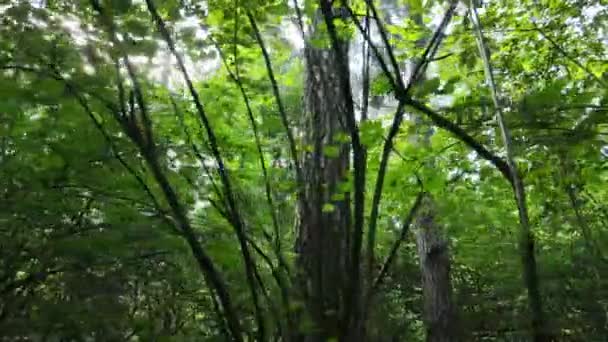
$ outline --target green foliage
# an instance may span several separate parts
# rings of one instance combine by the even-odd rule
[[[257,272],[256,281],[269,338],[291,328],[310,333],[318,328],[304,308],[297,253],[300,185],[285,132],[284,119],[294,134],[299,161],[314,157],[315,146],[305,144],[306,120],[313,116],[304,106],[309,67],[293,43],[300,36],[297,27],[285,33],[295,15],[291,2],[274,0],[236,1],[154,1],[186,65],[213,133],[206,129],[200,114],[143,1],[99,1],[107,11],[100,17],[89,1],[46,1],[46,5],[34,6],[35,1],[7,1],[0,10],[0,339],[217,341],[225,338],[225,309],[191,247],[199,246],[208,254],[232,298],[238,321],[253,341],[257,322],[241,248],[235,233],[234,211],[240,213]],[[532,229],[535,236],[540,285],[551,332],[560,341],[599,341],[607,336],[608,278],[607,257],[603,248],[608,242],[607,158],[599,150],[608,144],[608,97],[605,35],[608,11],[600,1],[505,1],[488,3],[480,12],[518,165],[525,182]],[[419,191],[427,191],[436,199],[437,217],[450,241],[454,297],[464,340],[525,340],[529,334],[529,316],[521,272],[517,214],[512,189],[495,167],[455,136],[408,107],[388,160],[380,206],[375,252],[377,262],[384,261],[401,232],[402,224]],[[431,107],[497,156],[504,156],[470,20],[459,12],[421,80],[408,95]],[[424,341],[423,304],[417,250],[412,234],[408,234],[372,303],[367,326],[371,341],[392,337],[400,341]],[[386,1],[379,8],[398,65],[423,55],[422,39],[431,35],[442,1]],[[357,133],[366,151],[365,230],[392,114],[357,122]],[[336,188],[317,205],[323,216],[335,216],[344,201],[353,201],[353,173],[337,175]],[[283,106],[281,114],[247,13],[259,23],[273,65]],[[321,149],[324,163],[352,153],[350,132],[335,130]],[[373,64],[369,96],[392,107],[392,84]],[[338,37],[345,41],[359,37],[353,20],[336,20]],[[307,44],[320,50],[331,46],[322,23]],[[305,24],[312,24],[319,7],[317,1],[301,1]],[[408,5],[409,17],[388,20],[392,10]],[[225,171],[235,197],[232,209],[220,171]],[[187,240],[180,222],[180,212],[192,229],[194,241]],[[179,201],[177,208],[157,174],[162,174]],[[225,169],[220,170],[211,141],[215,139]],[[366,13],[364,1],[351,2],[357,14]],[[354,90],[360,91],[359,77],[352,77]],[[155,147],[149,145],[146,128],[151,130]],[[356,111],[362,107],[358,94],[354,95]],[[128,75],[126,55],[136,76]],[[146,104],[147,119],[139,100]]]

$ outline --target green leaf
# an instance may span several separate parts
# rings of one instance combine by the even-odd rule
[[[368,120],[361,123],[359,128],[360,134],[360,138],[363,145],[369,147],[381,141],[383,136],[384,130],[383,130],[381,122],[377,120]]]
[[[538,91],[529,93],[523,98],[521,104],[526,110],[533,111],[551,105],[555,104],[557,99],[561,98],[561,93],[564,88],[566,84],[566,80],[558,80],[551,83],[542,89]]]
[[[424,7],[423,6],[423,0],[407,0],[407,2],[409,6],[409,13],[412,15],[416,15],[422,13]]]
[[[330,213],[334,211],[335,211],[335,205],[334,205],[330,203],[325,203],[322,207],[322,212],[326,213]]]
[[[416,86],[414,91],[415,97],[423,98],[424,97],[434,92],[439,88],[441,81],[439,77],[435,77],[424,81],[421,85]]]
[[[346,143],[350,142],[350,136],[347,134],[343,132],[339,132],[334,135],[333,140],[340,143]]]
[[[113,14],[118,15],[125,13],[131,8],[132,4],[132,0],[111,0],[110,3],[110,7],[113,13]]]
[[[372,80],[370,87],[370,91],[371,95],[375,95],[377,96],[381,95],[385,95],[391,92],[392,90],[392,86],[389,79],[383,74],[380,74]]]
[[[345,197],[344,193],[336,193],[331,195],[331,200],[334,201],[342,201],[346,198]]]
[[[208,15],[206,19],[207,24],[214,27],[220,27],[224,19],[224,15],[223,10],[217,9],[216,10],[212,10]]]
[[[336,158],[339,156],[340,152],[340,147],[338,146],[328,145],[323,147],[323,154],[328,157],[331,158]]]

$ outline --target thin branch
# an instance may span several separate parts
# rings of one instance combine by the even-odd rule
[[[381,39],[383,43],[387,49],[389,60],[392,66],[396,81],[396,85],[398,89],[406,89],[405,85],[403,81],[398,63],[394,54],[393,50],[390,45],[389,39],[383,24],[381,22],[377,11],[373,1],[371,0],[366,0],[366,6],[370,9],[375,21],[376,21]],[[413,76],[417,74],[416,70],[413,74]],[[419,66],[423,64],[420,62]],[[371,39],[369,43],[371,44]]]
[[[359,20],[350,7],[347,6],[346,9],[349,13],[349,15],[358,30],[362,35],[368,46],[373,53],[377,63],[378,63],[382,72],[389,81],[394,92],[397,94],[400,90],[393,74],[389,69],[382,55],[377,46],[373,43],[370,31],[365,29]],[[381,25],[378,22],[377,25]],[[396,75],[399,77],[401,75]]]
[[[215,133],[207,116],[198,93],[195,89],[182,57],[177,51],[175,44],[169,33],[164,21],[160,16],[152,0],[146,0],[147,8],[161,35],[176,59],[179,69],[182,74],[201,120],[205,128],[212,154],[216,161],[223,186],[226,199],[229,208],[233,226],[238,239],[245,266],[245,271],[248,284],[252,297],[255,310],[255,314],[258,327],[258,334],[263,340],[265,335],[265,324],[257,290],[255,279],[255,264],[247,243],[245,225],[239,212],[233,191],[231,182],[228,176],[228,171],[225,165],[219,149]]]
[[[457,125],[434,111],[424,104],[407,96],[403,96],[406,106],[416,109],[430,118],[436,126],[445,129],[454,135],[479,154],[483,158],[487,160],[491,163],[511,182],[511,178],[509,168],[504,160],[486,148],[482,144]],[[356,26],[368,43],[384,75],[389,79],[395,95],[400,100],[403,90],[398,89],[393,76],[389,70],[380,52],[373,42],[370,35],[366,33],[363,27],[353,14],[353,10],[347,7],[347,9],[351,15]]]
[[[451,0],[449,6],[440,23],[430,40],[421,58],[418,62],[412,74],[405,90],[405,95],[409,94],[409,90],[415,85],[420,77],[424,74],[429,63],[434,57],[445,36],[444,32],[452,18],[454,14],[458,1]]]
[[[281,272],[274,265],[270,257],[253,241],[250,238],[249,240],[255,252],[266,262],[277,285],[281,294],[281,301],[283,306],[284,314],[287,315],[287,332],[292,332],[296,329],[296,325],[290,312],[291,308],[291,302],[289,292],[289,285],[285,281]],[[280,320],[277,319],[277,324],[281,325],[280,324]]]
[[[251,126],[253,131],[260,164],[262,170],[265,187],[266,198],[270,212],[274,231],[274,239],[265,235],[273,247],[274,252],[287,275],[291,280],[290,270],[281,250],[281,235],[280,228],[276,214],[277,213],[272,194],[271,187],[270,177],[269,177],[263,152],[262,145],[257,124],[255,120],[249,97],[244,87],[239,71],[239,64],[235,56],[235,73],[230,69],[226,58],[218,43],[214,42],[216,48],[225,68],[229,75],[237,85],[240,91],[244,101]],[[235,55],[238,50],[235,46]]]
[[[393,146],[393,141],[399,131],[405,112],[405,101],[400,100],[396,111],[387,137],[384,143],[373,195],[371,209],[368,231],[368,258],[367,262],[368,270],[368,276],[373,278],[374,253],[377,224],[379,213],[379,208],[383,190],[384,180],[388,167],[388,163]],[[427,60],[433,57],[433,52],[441,42],[441,38],[446,27],[453,15],[456,5],[453,1],[443,17],[441,23],[436,30],[431,41],[427,46],[423,54],[422,59],[418,62],[416,67],[406,88],[402,81],[398,81],[398,86],[403,90],[405,97],[422,72]],[[383,39],[389,51],[393,50],[388,45],[388,41],[385,36]],[[377,20],[377,13],[372,3],[370,6]],[[381,33],[384,32],[383,25],[378,23]],[[393,57],[391,59],[394,64],[393,68],[398,68]],[[393,55],[392,51],[389,56]],[[399,76],[398,80],[402,79]]]
[[[196,145],[188,128],[185,122],[184,114],[183,114],[173,96],[170,96],[170,101],[172,105],[175,115],[177,116],[183,131],[186,136],[187,142],[190,146],[194,154],[199,161],[203,170],[205,174],[209,179],[215,193],[221,199],[224,204],[224,197],[219,187],[212,176],[211,172],[206,164],[206,161],[204,156],[200,150]]]
[[[425,192],[421,191],[417,196],[415,201],[402,225],[401,231],[399,236],[392,246],[388,255],[381,267],[378,275],[372,283],[371,289],[366,300],[367,306],[369,306],[374,295],[382,284],[390,269],[397,255],[398,250],[405,239],[415,216],[421,205]]]
[[[584,71],[590,76],[599,84],[604,88],[608,88],[608,83],[601,79],[592,72],[589,68],[582,64],[582,63],[572,56],[562,47],[550,37],[539,27],[534,23],[535,29],[541,36],[545,39],[561,54],[567,59],[574,63],[578,67]]]
[[[111,43],[119,49],[129,77],[133,87],[134,94],[134,98],[137,103],[141,118],[141,123],[140,125],[134,115],[136,109],[130,108],[132,116],[127,120],[133,135],[140,143],[145,146],[148,153],[153,153],[155,148],[153,139],[151,123],[146,102],[144,99],[143,89],[137,77],[136,71],[121,43],[117,38],[116,33],[116,28],[112,19],[101,5],[98,0],[90,0],[91,5],[98,14],[99,18],[103,25],[107,26],[108,35]],[[119,95],[124,101],[124,92],[121,78],[120,77],[120,63],[115,59],[115,65],[117,69],[118,84],[119,90]],[[124,110],[124,103],[121,103],[121,106]],[[124,111],[121,114],[126,115]],[[125,120],[127,117],[123,117]]]
[[[594,209],[599,211],[600,212],[603,219],[605,225],[608,225],[608,209],[605,204],[601,203],[588,189],[584,189],[583,191],[584,195],[590,199],[592,203],[595,207]]]
[[[286,111],[281,98],[279,88],[274,73],[271,59],[253,14],[248,10],[246,14],[252,28],[258,44],[262,52],[266,67],[266,69],[272,88],[283,126],[285,130],[295,170],[298,187],[299,196],[301,201],[305,201],[304,181],[304,177],[302,173],[301,166],[298,156],[296,144],[294,136],[289,124]]]
[[[258,154],[259,161],[262,172],[264,182],[266,199],[268,204],[275,236],[275,243],[278,251],[280,248],[280,230],[272,193],[270,180],[267,169],[258,128],[252,109],[250,100],[244,87],[239,70],[239,63],[236,54],[239,52],[235,41],[235,47],[234,45],[235,61],[235,73],[230,69],[228,62],[219,45],[214,42],[219,55],[226,70],[239,89],[245,105],[250,125],[254,134],[254,138]],[[289,126],[284,126],[290,136],[291,132]],[[284,117],[284,111],[280,116]],[[285,120],[284,125],[288,124]],[[274,96],[278,96],[277,92]],[[282,104],[278,107],[282,108]]]
[[[119,154],[118,149],[113,140],[100,121],[96,117],[91,109],[87,100],[74,84],[64,78],[56,72],[45,72],[35,68],[13,65],[3,65],[0,69],[16,69],[29,72],[48,77],[63,83],[70,94],[74,97],[90,119],[96,128],[102,135],[109,146],[115,158],[136,181],[152,202],[154,207],[161,217],[170,227],[174,227],[174,223],[169,220],[165,210],[163,209],[158,200],[148,185],[135,169],[129,165],[125,159]],[[112,113],[115,119],[120,123],[121,119],[116,107],[112,105],[109,101],[98,96],[91,96],[103,102]],[[125,125],[122,129],[126,129]]]
[[[535,257],[534,244],[535,242],[533,233],[530,226],[529,215],[526,200],[524,185],[513,157],[513,150],[510,132],[507,126],[504,118],[501,104],[499,99],[497,86],[494,78],[492,66],[490,60],[490,52],[485,42],[483,31],[475,6],[471,5],[469,9],[474,26],[479,49],[485,72],[486,82],[490,89],[496,112],[496,118],[498,122],[506,152],[506,161],[510,171],[511,175],[513,189],[518,209],[519,219],[521,227],[520,238],[520,248],[523,266],[523,274],[528,296],[529,306],[532,316],[532,332],[535,341],[544,341],[549,340],[547,335],[544,315],[538,281],[537,268]]]
[[[98,131],[101,133],[109,146],[114,156],[119,162],[136,181],[152,202],[154,207],[161,217],[170,227],[174,227],[174,223],[168,220],[166,214],[166,210],[163,209],[160,203],[142,176],[140,176],[136,170],[128,164],[124,158],[122,158],[118,152],[118,148],[109,134],[94,114],[85,98],[79,94],[77,90],[67,83],[66,85],[68,89],[76,99]]]
[[[143,122],[145,132],[144,133],[147,138],[145,141],[136,135],[131,136],[132,140],[137,144],[145,159],[156,181],[160,187],[175,216],[176,222],[183,234],[202,272],[208,281],[212,284],[221,300],[225,314],[235,341],[242,342],[242,331],[238,317],[235,312],[225,283],[212,261],[206,253],[197,238],[187,216],[183,206],[178,197],[161,168],[155,155],[150,123],[145,116]],[[91,0],[92,5],[100,15],[102,20],[110,20],[106,24],[109,31],[111,39],[115,40],[114,26],[111,18],[106,18],[104,11],[96,0]],[[143,116],[146,105],[141,92],[141,88],[136,95],[141,103],[139,105]],[[137,79],[132,69],[129,71],[132,82],[136,83]],[[168,34],[165,29],[165,34]]]
[[[439,114],[424,104],[416,100],[410,99],[407,104],[414,109],[416,109],[430,118],[436,126],[445,129],[454,135],[477,153],[479,156],[488,161],[498,169],[509,182],[512,182],[511,172],[505,160],[499,157],[485,147],[479,142],[460,127],[454,123]]]
[[[51,276],[57,274],[72,271],[85,271],[90,267],[95,267],[115,264],[120,260],[112,260],[110,261],[99,262],[89,265],[84,265],[80,263],[74,263],[66,266],[49,269],[42,271],[31,273],[27,277],[11,282],[0,289],[0,296],[4,296],[23,287],[36,285],[43,282]],[[165,251],[157,251],[153,252],[144,253],[119,261],[123,263],[135,260],[138,261],[138,260],[156,257],[162,255],[170,254]]]
[[[362,95],[361,122],[366,121],[368,118],[369,103],[370,85],[370,67],[371,57],[370,48],[367,40],[364,40],[362,46],[362,58],[363,62],[362,69]],[[368,5],[366,5],[365,32],[369,36],[371,28],[370,15],[370,10]]]

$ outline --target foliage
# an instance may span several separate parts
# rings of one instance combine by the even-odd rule
[[[315,330],[302,310],[302,281],[298,277],[297,228],[301,181],[294,160],[315,149],[305,144],[307,112],[303,109],[304,85],[309,73],[298,23],[314,24],[318,1],[301,1],[297,12],[293,1],[266,0],[150,1],[31,1],[0,1],[0,336],[9,340],[224,340],[239,327],[246,340],[286,340],[291,330]],[[435,197],[441,222],[450,241],[454,295],[463,340],[525,340],[530,334],[528,304],[522,278],[517,208],[510,182],[498,167],[457,132],[463,132],[501,161],[505,154],[467,5],[461,2],[421,80],[413,84],[403,121],[391,138],[391,125],[401,94],[379,65],[357,56],[363,40],[356,20],[339,20],[338,36],[351,40],[351,87],[360,93],[363,76],[358,68],[369,63],[369,94],[353,96],[358,115],[369,99],[369,119],[357,122],[357,133],[366,152],[365,229],[372,218],[374,191],[379,175],[384,172],[374,248],[378,270],[400,237],[403,223],[421,188]],[[608,156],[600,151],[608,144],[608,73],[607,52],[608,8],[599,1],[545,1],[495,2],[478,6],[518,169],[525,184],[547,326],[556,341],[601,341],[608,335],[608,257],[603,247],[608,244]],[[408,234],[370,305],[366,325],[370,340],[424,340],[422,297],[415,243]],[[376,1],[396,63],[409,71],[422,54],[449,1],[383,1]],[[332,201],[351,200],[356,185],[349,174],[331,197]],[[370,18],[366,1],[349,2],[361,24]],[[391,69],[388,51],[375,28],[371,39]],[[319,23],[324,32],[313,47],[330,47],[331,29]],[[339,158],[340,146],[326,145],[323,157]],[[350,144],[353,137],[340,131],[333,141]],[[258,24],[266,51],[261,50],[252,21]],[[286,130],[293,132],[298,156],[294,156]],[[385,172],[381,164],[385,146],[391,147]],[[214,267],[205,266],[197,247],[208,255]],[[323,213],[335,212],[335,203],[323,203]],[[234,309],[237,327],[231,325],[229,305]],[[275,81],[269,77],[266,57],[271,61]],[[408,16],[390,17],[407,7]],[[184,71],[176,56],[184,57]]]

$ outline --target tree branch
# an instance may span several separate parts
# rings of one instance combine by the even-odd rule
[[[526,201],[525,188],[513,156],[513,150],[510,132],[505,121],[490,60],[490,52],[485,42],[483,32],[476,8],[471,5],[469,9],[474,26],[480,54],[484,67],[487,85],[490,89],[495,109],[496,118],[498,122],[506,152],[506,162],[511,175],[512,185],[518,210],[520,224],[521,228],[519,244],[523,267],[523,276],[528,296],[528,303],[532,318],[532,332],[534,341],[549,341],[550,339],[547,334],[544,315],[539,287],[534,247],[535,241],[530,225],[528,209]]]
[[[372,283],[371,289],[368,294],[366,301],[367,306],[369,306],[374,295],[382,284],[389,271],[389,270],[397,255],[397,253],[401,245],[407,236],[410,227],[420,207],[422,200],[425,195],[425,191],[420,191],[413,205],[410,209],[402,225],[402,228],[399,236],[392,246],[388,255],[381,267],[378,275]]]
[[[384,143],[374,190],[372,201],[368,232],[368,258],[367,262],[368,268],[368,275],[371,279],[373,274],[375,239],[379,212],[379,207],[382,195],[384,180],[388,167],[388,163],[393,146],[393,141],[397,134],[405,113],[405,101],[400,100],[396,111],[387,137]],[[409,91],[418,78],[423,71],[428,59],[433,58],[434,52],[441,41],[442,35],[454,12],[457,3],[453,1],[445,13],[441,22],[424,52],[421,60],[417,64],[406,88],[403,83],[401,77],[397,77],[397,86],[403,90],[403,96],[408,96]],[[391,61],[396,71],[396,75],[400,75],[397,63],[383,28],[383,25],[379,22],[377,12],[371,1],[368,1],[369,5],[380,28],[381,35],[391,57]]]
[[[288,121],[287,114],[281,99],[279,88],[274,73],[270,56],[268,52],[255,19],[249,9],[246,14],[251,25],[256,39],[262,52],[266,67],[267,72],[278,108],[282,123],[286,132],[287,137],[292,158],[294,165],[300,196],[304,196],[303,185],[304,180],[297,152],[296,143]]]
[[[177,52],[175,44],[168,31],[164,21],[160,16],[152,0],[146,0],[146,5],[158,30],[177,61],[178,67],[185,81],[198,113],[206,131],[212,154],[216,161],[232,221],[244,261],[247,281],[252,297],[255,310],[256,321],[258,326],[258,334],[263,340],[265,335],[265,325],[261,306],[260,305],[255,279],[255,264],[247,243],[245,225],[240,214],[237,206],[230,179],[218,146],[216,135],[207,116],[201,101],[199,95],[194,86],[181,55]],[[240,326],[233,326],[237,322],[232,322],[233,334],[240,330]]]

